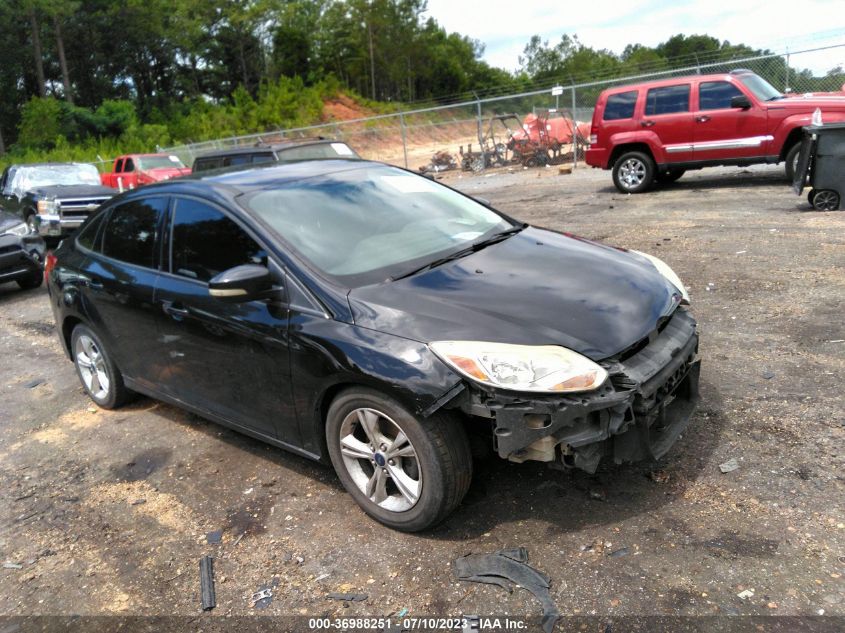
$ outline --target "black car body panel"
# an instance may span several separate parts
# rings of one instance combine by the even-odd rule
[[[121,204],[153,196],[172,200],[158,228],[155,265],[145,268],[126,264],[79,246],[77,237],[65,240],[57,251],[58,262],[48,278],[51,303],[66,350],[73,325],[82,321],[100,333],[132,389],[176,404],[248,434],[312,458],[325,458],[324,419],[333,394],[350,385],[371,387],[390,396],[422,418],[442,408],[462,413],[471,425],[493,431],[498,454],[514,461],[563,459],[566,464],[592,470],[603,454],[622,460],[663,453],[688,421],[698,390],[696,323],[681,304],[681,293],[643,257],[573,236],[530,227],[469,255],[403,279],[349,289],[321,274],[238,202],[249,191],[322,174],[377,165],[358,160],[329,160],[277,165],[170,180],[126,193],[105,206],[90,221],[93,226]],[[225,303],[209,296],[206,285],[167,270],[173,200],[198,199],[219,208],[263,248],[279,296],[271,300]],[[525,394],[488,387],[457,374],[428,347],[432,341],[463,339],[522,344],[565,346],[598,362],[611,376],[600,389],[579,395]]]
[[[395,282],[353,289],[349,296],[356,324],[421,341],[440,340],[447,332],[449,340],[479,340],[531,345],[559,344],[598,361],[621,351],[648,334],[658,320],[674,310],[682,296],[651,265],[617,249],[574,237],[540,229],[529,228],[500,243],[445,265]]]
[[[0,210],[0,283],[24,279],[41,274],[46,248],[44,241],[40,236],[32,234],[17,235],[8,232],[11,228],[20,226],[22,221],[20,217]]]

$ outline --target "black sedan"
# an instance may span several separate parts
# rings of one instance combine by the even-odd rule
[[[19,216],[0,210],[0,283],[15,281],[21,289],[33,289],[41,285],[43,281],[43,263],[46,249],[44,240],[36,234],[31,233],[31,229]]]
[[[661,457],[686,426],[698,394],[698,337],[683,284],[667,265],[653,257],[522,224],[480,202],[436,182],[390,166],[358,160],[323,160],[266,166],[171,181],[129,192],[110,201],[56,251],[57,262],[48,266],[48,289],[62,341],[90,397],[101,407],[116,408],[136,392],[167,401],[272,444],[314,459],[330,460],[347,490],[367,513],[389,526],[407,531],[424,529],[443,519],[459,504],[470,484],[473,463],[468,436],[479,435],[500,457],[516,462],[535,460],[594,471],[602,456],[622,461]]]

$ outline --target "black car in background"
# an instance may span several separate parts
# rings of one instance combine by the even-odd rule
[[[665,263],[653,257],[522,224],[446,186],[395,167],[359,160],[323,160],[252,168],[158,183],[125,194],[106,205],[56,251],[56,264],[48,267],[48,289],[61,340],[91,398],[103,408],[118,407],[135,391],[167,401],[277,446],[314,459],[330,460],[347,490],[367,513],[395,529],[422,530],[441,520],[459,504],[471,481],[472,463],[468,434],[478,434],[503,458],[516,462],[535,460],[594,471],[603,455],[621,461],[661,457],[685,428],[698,395],[698,337],[684,285]]]
[[[39,164],[12,165],[7,167],[0,179],[0,209],[19,216],[28,224],[32,232],[51,237],[61,237],[76,229],[101,204],[118,193],[115,189],[102,186],[98,170],[93,165],[81,163],[43,163]]]
[[[30,228],[20,217],[0,210],[0,283],[16,281],[21,289],[30,289],[39,287],[43,280],[43,265],[46,247],[43,238],[31,232]]]
[[[269,145],[261,144],[249,147],[236,147],[218,150],[202,154],[195,159],[192,170],[194,173],[202,171],[269,162],[294,162],[303,160],[326,159],[348,159],[361,158],[346,143],[323,138],[310,138],[293,140]]]

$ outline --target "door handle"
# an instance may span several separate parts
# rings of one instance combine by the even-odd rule
[[[655,125],[655,121],[651,120],[645,120],[641,122],[641,126],[644,127],[651,127]]]
[[[702,123],[710,120],[710,117],[706,115],[699,115],[701,116],[697,116],[695,120]]]
[[[80,280],[84,285],[93,290],[102,290],[104,287],[102,280],[97,277],[92,277],[85,275],[80,277]]]
[[[190,311],[180,303],[166,300],[162,301],[162,307],[164,312],[176,320],[181,320],[190,315]]]

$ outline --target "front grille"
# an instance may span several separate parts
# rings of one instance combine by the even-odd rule
[[[696,358],[698,341],[695,321],[686,310],[676,310],[672,317],[655,330],[648,338],[645,344],[638,343],[636,352],[617,362],[607,366],[614,387],[618,390],[637,390],[647,399],[665,386],[671,391],[687,372]]]
[[[14,252],[19,251],[21,250],[20,246],[16,245],[9,245],[11,246],[6,246],[0,247],[0,255]]]
[[[98,197],[96,198],[85,198],[65,199],[59,200],[61,207],[61,214],[65,217],[78,217],[82,218],[86,217],[102,204],[110,198],[108,197]]]

